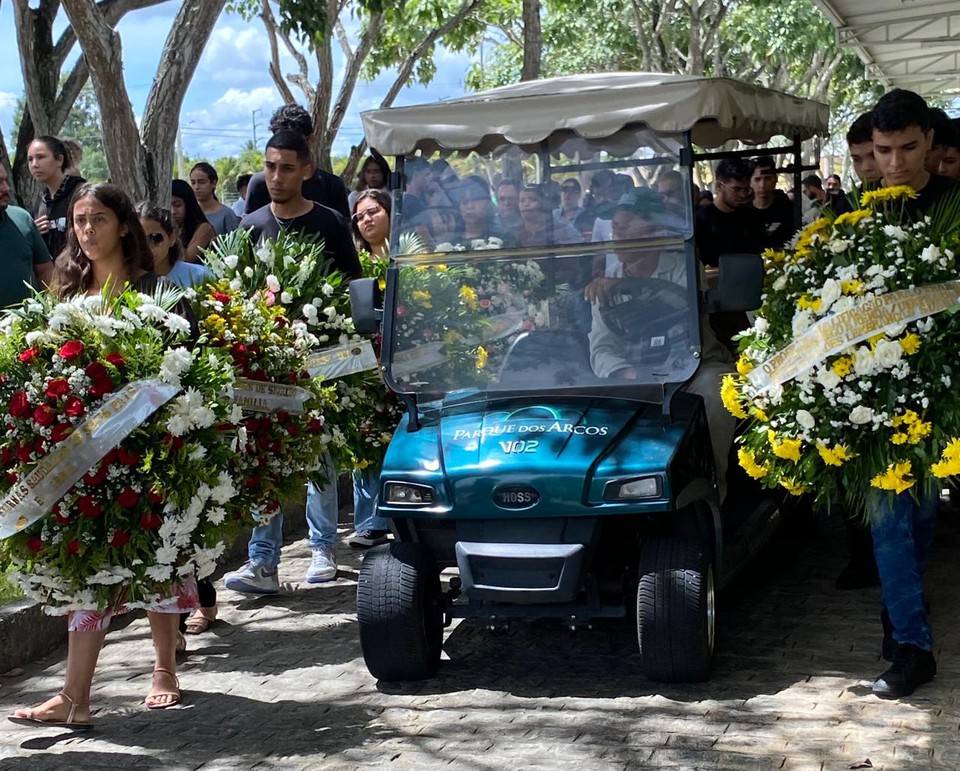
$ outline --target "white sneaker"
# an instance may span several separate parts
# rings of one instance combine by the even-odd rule
[[[248,561],[239,570],[227,573],[224,577],[224,584],[227,589],[243,593],[260,594],[279,594],[278,572],[276,568],[271,569],[258,562]]]
[[[335,579],[337,574],[337,567],[334,547],[331,546],[327,547],[318,547],[312,549],[312,560],[310,565],[307,570],[305,579],[307,583],[313,584],[326,582]]]

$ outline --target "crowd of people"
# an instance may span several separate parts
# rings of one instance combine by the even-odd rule
[[[163,280],[187,287],[205,280],[202,253],[216,237],[239,227],[253,230],[255,238],[272,239],[284,229],[320,239],[332,267],[351,278],[361,275],[360,249],[381,260],[388,257],[392,216],[400,207],[403,224],[428,246],[485,244],[524,247],[618,240],[659,233],[683,233],[691,224],[698,255],[704,266],[716,266],[724,253],[756,253],[785,244],[796,230],[794,201],[776,186],[782,170],[771,156],[720,161],[711,191],[696,189],[677,168],[664,168],[650,179],[603,169],[590,174],[588,183],[578,175],[534,185],[512,176],[459,175],[447,160],[406,159],[402,169],[405,192],[397,199],[388,190],[392,171],[376,151],[362,164],[356,189],[349,194],[340,178],[315,166],[311,160],[312,122],[304,108],[287,104],[272,116],[262,171],[235,180],[241,199],[231,209],[216,194],[220,180],[212,164],[196,163],[187,180],[172,180],[170,209],[145,202],[135,205],[118,186],[87,184],[76,171],[76,152],[55,137],[38,137],[29,147],[29,169],[43,187],[32,213],[11,205],[9,181],[0,166],[0,256],[10,271],[0,285],[0,305],[9,306],[25,298],[29,285],[49,286],[59,296],[117,291],[126,281],[142,288]],[[900,496],[892,503],[877,498],[871,531],[851,524],[851,564],[837,584],[848,589],[880,581],[883,595],[884,653],[894,664],[873,686],[880,696],[904,696],[935,675],[931,636],[921,579],[930,544],[936,502]],[[960,126],[910,92],[893,91],[855,122],[845,138],[862,189],[878,185],[909,185],[919,192],[911,213],[921,213],[958,185],[960,174]],[[216,593],[210,581],[180,583],[178,604],[148,611],[157,656],[146,706],[157,710],[180,703],[174,650],[186,647],[183,633],[202,634],[217,617]],[[26,722],[89,727],[89,689],[110,614],[71,616],[67,674],[62,692],[35,708],[17,711],[15,717]],[[316,478],[308,483],[306,515],[312,558],[305,581],[316,584],[336,578],[337,488]],[[277,594],[282,540],[282,515],[252,531],[246,565],[225,575],[225,586],[237,592]],[[351,545],[366,548],[388,541],[388,523],[375,515],[379,470],[371,468],[353,473],[355,524]],[[712,433],[721,436],[717,467],[721,478],[735,427],[717,399],[719,373],[729,367],[729,352],[719,351],[718,366],[696,391],[705,397]],[[822,181],[812,174],[802,181],[812,217],[830,207],[837,214],[852,206],[835,174]],[[592,280],[616,279],[647,263],[614,249],[615,259],[594,266]],[[605,284],[590,282],[586,299],[598,299]],[[616,363],[606,376],[629,376]],[[337,477],[328,457],[323,477]]]

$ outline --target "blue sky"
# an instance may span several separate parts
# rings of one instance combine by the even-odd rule
[[[181,122],[184,150],[189,156],[213,159],[238,152],[253,135],[252,112],[256,112],[258,142],[265,142],[268,116],[282,102],[268,73],[269,43],[259,19],[248,23],[237,15],[223,13],[217,23],[182,105]],[[121,38],[127,90],[138,119],[143,109],[161,54],[163,43],[179,4],[175,1],[128,13],[117,27]],[[0,127],[11,151],[12,122],[16,101],[24,93],[11,3],[0,3],[0,50],[8,50],[8,65],[0,69]],[[464,94],[463,82],[471,60],[466,56],[440,50],[436,77],[430,86],[411,85],[398,96],[396,105],[435,101]],[[359,82],[334,150],[342,154],[362,138],[359,111],[377,107],[394,77],[387,72],[371,83]],[[294,70],[292,58],[284,51],[285,72]],[[61,10],[58,30],[67,24],[65,14]],[[339,76],[342,59],[337,61],[337,85]],[[295,96],[302,96],[293,86]]]

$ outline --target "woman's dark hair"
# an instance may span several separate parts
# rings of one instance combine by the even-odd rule
[[[184,203],[185,212],[180,234],[180,242],[185,247],[189,244],[193,237],[197,228],[202,224],[208,222],[191,187],[186,181],[175,178],[172,182],[172,197],[180,198]]]
[[[61,171],[64,172],[70,167],[71,163],[70,154],[65,144],[59,138],[48,135],[44,135],[35,138],[33,141],[43,143],[55,157],[59,156],[62,158],[61,165]]]
[[[150,220],[158,223],[168,236],[176,236],[177,228],[169,209],[157,206],[144,200],[136,205],[136,212],[140,220]],[[169,250],[167,258],[170,265],[173,265],[183,257],[183,246],[177,238]]]
[[[384,157],[378,153],[371,153],[364,161],[360,168],[356,190],[359,191],[367,190],[364,172],[366,167],[370,164],[376,165],[380,170],[383,176],[384,185],[386,186],[389,179],[390,169]]]
[[[201,161],[195,164],[191,169],[190,174],[198,170],[204,173],[215,186],[218,183],[219,179],[215,168],[209,163]]]
[[[390,195],[385,191],[374,189],[370,189],[360,193],[354,203],[353,210],[355,214],[360,203],[368,199],[373,201],[383,208],[387,215],[389,222],[392,212],[392,200]],[[351,217],[351,230],[357,250],[366,250],[372,253],[371,245],[364,239],[359,230],[357,223]]]
[[[58,256],[54,264],[53,290],[62,299],[88,289],[92,280],[92,266],[90,260],[83,252],[78,242],[74,227],[74,210],[78,202],[90,196],[116,214],[121,228],[126,227],[127,233],[120,238],[125,267],[131,275],[138,269],[150,272],[153,268],[153,258],[138,215],[130,199],[122,189],[109,183],[83,184],[76,192],[70,204],[67,220],[67,242],[65,248]]]

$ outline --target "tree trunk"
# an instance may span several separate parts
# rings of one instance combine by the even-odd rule
[[[169,201],[176,131],[182,100],[216,20],[227,0],[184,0],[167,37],[157,74],[148,97],[143,119],[143,141],[138,129],[124,82],[120,38],[110,26],[100,8],[84,0],[63,0],[63,4],[85,56],[99,104],[104,147],[111,180],[121,185],[134,199],[150,199],[161,205]]]
[[[523,0],[523,9],[522,13],[523,25],[523,59],[521,75],[521,81],[533,80],[540,77],[541,67],[542,39],[541,31],[540,0]]]

